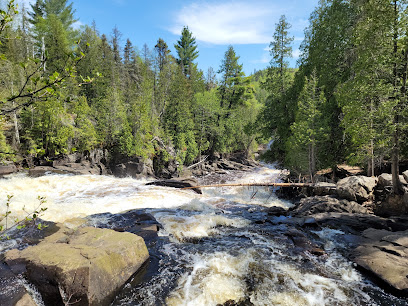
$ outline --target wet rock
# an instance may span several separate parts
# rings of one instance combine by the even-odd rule
[[[199,185],[198,184],[196,180],[191,178],[187,178],[189,179],[175,179],[161,180],[147,183],[146,185],[152,185],[168,187],[179,188],[184,188],[193,187],[192,190],[199,194],[203,194],[200,188],[195,186]]]
[[[288,211],[282,207],[276,206],[272,206],[274,207],[271,207],[266,210],[268,215],[271,216],[286,216],[288,213]]]
[[[129,232],[137,235],[143,238],[145,242],[148,247],[152,243],[157,239],[159,230],[160,230],[161,226],[157,221],[151,214],[147,213],[143,210],[132,210],[117,214],[105,213],[92,215],[87,218],[89,223],[100,228],[110,228],[116,231],[121,232]],[[100,223],[98,220],[106,220]]]
[[[290,239],[298,250],[299,251],[306,251],[310,253],[318,256],[326,254],[325,253],[323,249],[322,249],[314,243],[302,232],[296,229],[292,229],[285,233],[286,236],[290,238]]]
[[[14,164],[11,164],[7,165],[0,165],[0,176],[11,174],[17,172],[17,169],[15,165]]]
[[[370,229],[363,233],[363,237],[367,239],[365,242],[352,251],[351,257],[356,264],[368,271],[392,287],[404,294],[408,294],[408,231],[399,232],[381,231]]]
[[[325,226],[341,230],[347,233],[358,234],[365,230],[369,228],[382,229],[390,230],[392,228],[392,224],[388,219],[379,217],[374,215],[367,214],[349,213],[334,212],[332,213],[323,213],[312,215],[316,223],[321,226]]]
[[[337,184],[337,193],[339,197],[353,201],[356,201],[361,203],[366,201],[372,198],[374,188],[377,184],[377,178],[372,177],[360,176],[351,176],[340,180]]]
[[[330,195],[335,195],[336,193],[336,184],[332,183],[322,182],[317,182],[314,186],[313,192],[314,194],[319,196]]]
[[[27,279],[37,287],[47,305],[59,305],[63,303],[71,304],[77,301],[74,305],[104,305],[110,302],[116,292],[144,263],[149,256],[146,246],[142,238],[130,233],[119,233],[112,230],[93,228],[79,228],[75,231],[65,228],[46,238],[37,245],[26,248],[22,251],[12,250],[6,253],[6,262],[15,273],[23,273]]]
[[[3,290],[0,290],[0,305],[5,305],[28,306],[35,306],[37,305],[30,296],[27,292],[20,279],[12,272],[8,266],[3,263],[0,263],[0,288]]]
[[[294,207],[291,212],[291,216],[308,216],[313,215],[319,213],[342,212],[353,213],[367,213],[367,209],[357,203],[352,201],[342,200],[329,196],[316,196],[312,197],[308,197],[300,200],[299,204]]]

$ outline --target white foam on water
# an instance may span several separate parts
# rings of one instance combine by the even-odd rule
[[[174,208],[188,203],[199,195],[191,191],[154,186],[145,186],[146,180],[140,180],[129,178],[117,178],[109,176],[86,175],[82,176],[50,175],[35,178],[18,175],[5,179],[1,179],[0,190],[0,214],[4,214],[6,209],[5,204],[8,195],[13,195],[10,205],[11,216],[9,220],[16,218],[24,218],[27,214],[22,211],[33,212],[38,208],[39,202],[36,197],[41,196],[46,198],[46,203],[42,206],[48,209],[40,216],[47,221],[62,222],[68,219],[106,212],[117,213],[132,209],[147,208]]]
[[[246,255],[235,257],[227,253],[221,252],[217,252],[209,255],[196,255],[194,261],[191,272],[183,274],[178,281],[177,288],[166,298],[166,304],[171,306],[188,305],[213,305],[222,304],[229,300],[240,301],[245,297],[246,286],[245,283],[245,275],[249,265],[252,260],[250,255]]]
[[[179,241],[183,241],[189,238],[202,238],[217,234],[219,231],[216,227],[223,226],[229,226],[238,228],[240,227],[244,227],[250,224],[250,221],[240,218],[229,218],[213,213],[204,213],[188,216],[176,212],[174,213],[166,211],[164,212],[152,213],[158,222],[162,224],[166,232]]]

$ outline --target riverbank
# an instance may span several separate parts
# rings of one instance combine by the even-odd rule
[[[323,213],[322,208],[344,207],[325,198],[322,205],[303,202],[302,206],[277,198],[272,189],[243,187],[202,189],[202,195],[192,191],[145,184],[152,179],[119,178],[101,175],[70,175],[50,174],[40,177],[30,177],[19,174],[2,180],[0,188],[2,194],[13,191],[15,196],[11,202],[13,210],[34,200],[40,194],[46,196],[48,209],[43,216],[50,228],[59,222],[74,229],[90,227],[113,230],[120,234],[128,232],[143,237],[149,252],[149,260],[117,293],[111,305],[149,305],[156,304],[177,305],[188,303],[204,305],[261,305],[270,304],[293,305],[374,305],[378,304],[405,305],[406,299],[384,287],[371,282],[371,278],[357,270],[346,253],[353,246],[348,241],[353,237],[361,236],[365,229],[361,228],[360,214],[366,216],[368,224],[375,228],[374,221],[384,227],[398,222],[390,223],[388,219],[356,211],[362,205],[349,201],[350,233],[341,227],[347,219],[344,210],[342,218],[338,218],[333,211],[327,220],[334,219],[333,224],[318,218],[318,213]],[[198,178],[198,184],[229,183],[248,183],[279,180],[282,172],[273,168],[262,167],[247,171],[225,170],[226,174],[216,173]],[[40,240],[28,235],[26,228],[19,239],[20,248],[38,244]],[[14,240],[1,242],[3,252],[18,246]],[[11,287],[5,286],[0,291],[0,295]],[[311,211],[313,215],[306,215],[305,211]],[[404,231],[395,227],[395,231]]]

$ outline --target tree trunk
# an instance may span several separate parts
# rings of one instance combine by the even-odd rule
[[[315,152],[315,145],[312,143],[310,143],[309,146],[309,172],[312,184],[313,182],[314,184],[314,176],[316,167]]]
[[[399,194],[400,188],[401,183],[399,179],[399,112],[399,108],[400,102],[398,98],[398,92],[397,88],[398,84],[398,71],[397,67],[398,49],[398,13],[397,0],[394,0],[394,26],[393,47],[393,51],[394,67],[393,71],[394,77],[394,99],[397,99],[397,106],[395,111],[394,109],[394,119],[393,145],[391,154],[392,162],[392,179],[393,193]]]

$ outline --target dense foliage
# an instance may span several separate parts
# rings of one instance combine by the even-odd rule
[[[272,156],[301,173],[309,173],[312,178],[317,169],[334,165],[340,162],[346,162],[365,166],[371,176],[374,170],[384,159],[392,161],[394,191],[399,192],[398,166],[401,155],[407,157],[406,141],[408,104],[406,94],[408,58],[407,1],[401,0],[380,0],[370,1],[348,0],[325,0],[320,2],[310,18],[310,26],[306,28],[299,68],[293,76],[284,59],[290,56],[291,39],[288,31],[290,27],[283,15],[277,25],[271,47],[272,60],[264,86],[269,92],[267,102],[260,118],[263,122],[265,137],[273,135]]]
[[[190,164],[205,154],[223,153],[244,150],[249,154],[254,146],[257,134],[255,123],[262,102],[255,97],[251,78],[245,76],[234,49],[230,46],[219,68],[223,78],[218,87],[214,70],[210,67],[206,76],[197,67],[199,52],[193,34],[187,26],[183,28],[180,38],[175,46],[176,54],[171,53],[166,42],[159,37],[153,49],[144,44],[140,53],[128,38],[122,49],[120,31],[116,28],[108,35],[99,33],[95,24],[84,26],[79,30],[74,29],[75,15],[72,5],[65,0],[38,0],[28,8],[16,8],[12,0],[3,3],[5,27],[1,31],[1,51],[0,71],[1,93],[0,149],[2,158],[10,158],[10,154],[53,157],[58,155],[103,148],[117,154],[150,158],[159,153],[154,142],[161,141],[175,149],[175,157],[180,164]]]
[[[176,54],[172,54],[166,42],[160,37],[152,50],[145,44],[139,53],[128,38],[122,50],[120,31],[115,27],[110,35],[100,34],[95,24],[74,30],[75,12],[67,0],[38,0],[28,9],[22,8],[17,12],[13,1],[3,1],[0,26],[0,84],[0,158],[10,158],[11,154],[52,156],[99,147],[124,155],[151,158],[158,153],[156,144],[157,140],[175,148],[175,157],[180,165],[192,163],[203,155],[239,151],[250,153],[262,135],[264,142],[271,141],[271,149],[266,155],[303,174],[309,174],[312,179],[317,170],[344,162],[366,166],[369,175],[385,159],[393,162],[394,192],[399,190],[398,167],[400,157],[408,157],[407,134],[407,77],[408,61],[407,0],[322,0],[311,15],[302,46],[297,70],[289,67],[293,38],[290,34],[291,26],[284,15],[278,20],[270,47],[271,59],[269,68],[246,77],[234,48],[229,46],[217,72],[211,66],[205,75],[198,67],[199,52],[194,35],[186,24],[175,46]]]

